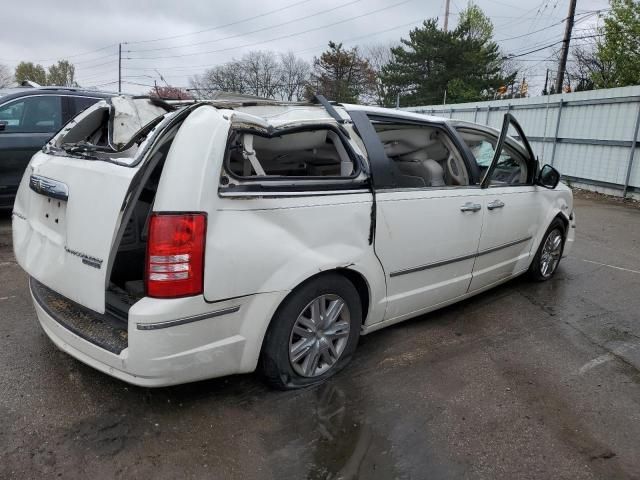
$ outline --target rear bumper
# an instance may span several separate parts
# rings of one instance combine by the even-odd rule
[[[265,293],[214,304],[207,304],[202,297],[168,300],[144,298],[129,311],[128,334],[128,345],[118,354],[90,342],[81,332],[73,332],[54,317],[55,313],[35,294],[32,286],[31,291],[37,316],[44,331],[59,348],[84,363],[100,371],[131,384],[147,387],[161,387],[228,375],[253,371],[257,364],[263,337],[271,317],[285,293]],[[183,312],[180,318],[196,318],[186,323],[174,324],[165,317],[172,316],[172,309],[179,309]],[[208,313],[225,312],[221,315],[207,316],[204,311],[197,315],[184,315],[185,311],[199,310],[208,308]]]

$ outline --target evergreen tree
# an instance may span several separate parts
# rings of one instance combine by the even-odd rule
[[[356,103],[360,97],[371,92],[375,84],[375,73],[367,61],[359,52],[357,47],[347,50],[343,48],[341,43],[337,43],[330,41],[328,50],[322,53],[320,57],[313,60],[313,71],[310,84],[307,89],[306,96],[311,99],[316,92],[322,94],[330,100],[347,103]]]
[[[401,93],[401,105],[423,105],[441,103],[446,92],[447,101],[452,103],[476,101],[492,98],[494,93],[500,86],[511,84],[516,76],[516,71],[507,76],[501,73],[504,61],[497,45],[492,39],[493,29],[491,22],[477,5],[471,5],[461,13],[459,24],[455,30],[446,33],[439,29],[437,19],[426,20],[423,25],[410,31],[408,39],[401,39],[402,45],[393,49],[394,60],[383,69],[382,79],[391,95],[387,103],[391,103],[396,94]]]

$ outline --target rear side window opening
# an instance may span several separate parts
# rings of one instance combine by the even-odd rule
[[[296,179],[304,180],[315,179],[354,179],[360,172],[360,165],[357,157],[348,144],[339,130],[328,126],[289,129],[271,135],[254,130],[237,129],[231,132],[225,162],[225,169],[230,176],[240,180],[258,181]]]

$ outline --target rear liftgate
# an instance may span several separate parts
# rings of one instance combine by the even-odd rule
[[[43,150],[34,156],[22,180],[14,206],[13,241],[16,258],[21,267],[38,282],[80,305],[99,313],[105,313],[105,292],[109,270],[109,257],[120,236],[119,227],[126,219],[127,205],[136,200],[139,186],[144,183],[152,167],[155,146],[165,133],[188,114],[193,107],[167,115],[167,109],[153,104],[147,99],[116,97],[110,103],[101,102],[87,110],[64,128]]]

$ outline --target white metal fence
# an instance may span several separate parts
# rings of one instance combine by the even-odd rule
[[[522,126],[536,154],[540,157],[541,163],[549,163],[559,169],[565,179],[578,186],[617,195],[640,194],[640,159],[636,159],[638,146],[638,132],[640,124],[640,86],[627,87],[526,98],[472,103],[412,107],[407,110],[470,121],[500,128],[504,113],[511,112]]]

